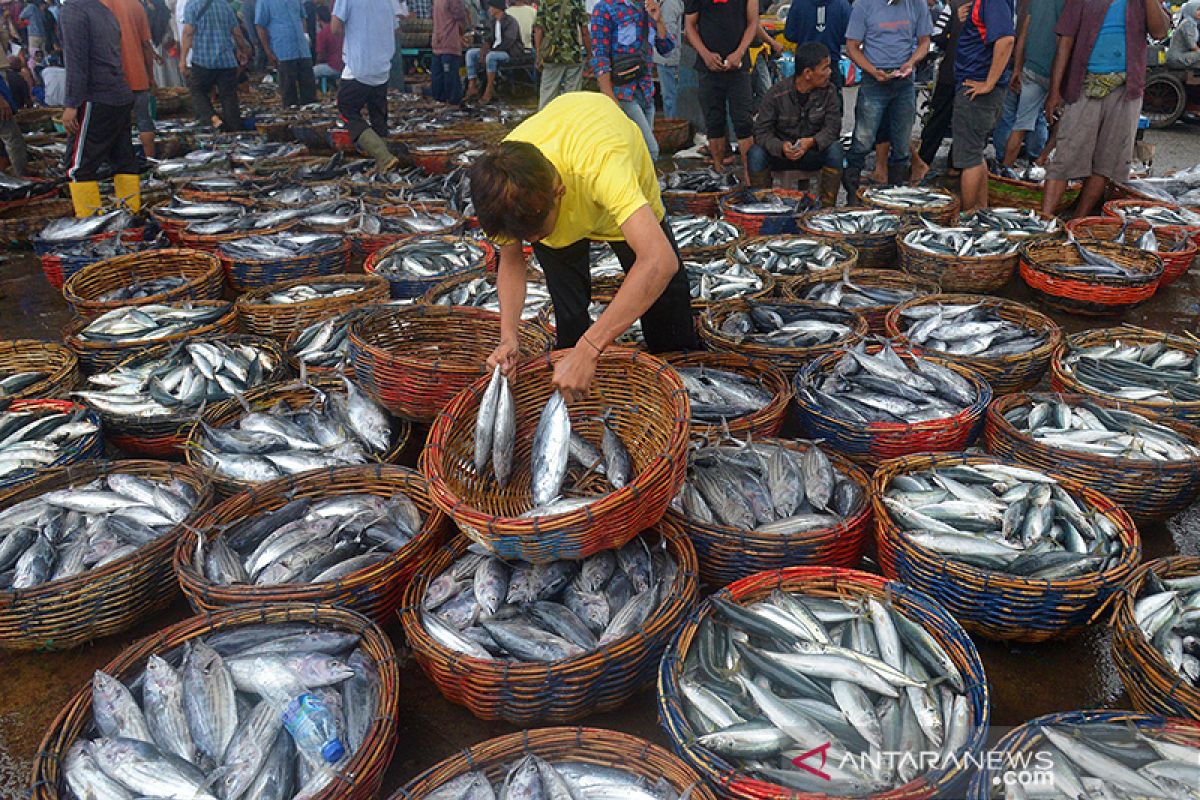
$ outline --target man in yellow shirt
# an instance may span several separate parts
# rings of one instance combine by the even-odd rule
[[[653,353],[699,349],[691,314],[689,280],[667,222],[654,166],[639,128],[610,98],[600,93],[575,92],[562,95],[513,130],[505,140],[476,161],[469,173],[473,204],[483,230],[501,244],[497,283],[501,310],[501,340],[488,362],[508,371],[520,358],[517,334],[527,278],[521,242],[532,242],[554,306],[558,348],[573,350],[555,367],[554,384],[569,402],[587,394],[599,355],[640,317],[647,346]],[[589,241],[608,241],[627,275],[613,301],[594,322],[589,315],[591,295]]]

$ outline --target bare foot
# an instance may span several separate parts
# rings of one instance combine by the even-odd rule
[[[930,166],[918,158],[913,161],[911,173],[911,183],[915,185],[919,184],[928,174],[930,170]]]
[[[480,98],[480,103],[485,105],[491,103],[493,98],[491,93],[486,90]]]
[[[883,172],[877,169],[868,176],[868,180],[876,184],[883,185],[888,184],[888,178],[886,168]]]

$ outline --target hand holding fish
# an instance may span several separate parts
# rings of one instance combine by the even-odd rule
[[[585,399],[593,379],[600,350],[586,336],[562,359],[556,364],[553,376],[553,384],[560,392],[568,404]]]
[[[502,339],[487,360],[487,367],[489,372],[499,365],[503,374],[508,376],[520,359],[520,345],[518,339]]]

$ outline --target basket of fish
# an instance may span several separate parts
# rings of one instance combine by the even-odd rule
[[[236,305],[241,325],[247,332],[283,341],[299,330],[357,306],[386,302],[389,297],[388,283],[381,276],[369,275],[332,275],[315,279],[302,278],[285,281],[245,293],[237,301]]]
[[[935,597],[970,631],[991,639],[1036,642],[1073,637],[1097,619],[1130,578],[1142,555],[1138,532],[1130,516],[1106,496],[1069,478],[987,456],[955,454],[918,454],[887,461],[874,473],[872,488],[879,562],[884,574]]]
[[[831,270],[823,274],[816,274],[794,279],[785,285],[782,295],[786,298],[831,305],[854,311],[866,319],[871,334],[885,335],[885,320],[888,312],[897,305],[917,297],[939,294],[942,289],[936,280],[893,270],[845,268],[840,271]]]
[[[1058,235],[1063,227],[1057,217],[1047,217],[1037,210],[998,206],[989,208],[979,208],[972,212],[961,213],[956,221],[958,225],[980,230],[994,230],[1013,237],[1049,237]]]
[[[198,249],[219,254],[224,244],[251,237],[274,237],[297,225],[305,210],[297,208],[285,208],[276,210],[264,210],[191,222],[178,233],[179,246],[194,249]]]
[[[225,242],[218,251],[229,285],[234,291],[241,293],[289,280],[334,276],[348,272],[351,252],[351,241],[343,236],[330,234],[284,232],[266,236],[255,235]]]
[[[381,304],[360,306],[293,331],[284,342],[284,354],[292,369],[299,375],[303,369],[307,375],[338,374],[353,376],[352,366],[349,362],[349,333],[352,323],[363,315],[379,309]]]
[[[964,294],[943,294],[912,299],[893,308],[885,319],[885,333],[890,339],[921,352],[924,357],[956,363],[974,370],[990,385],[993,394],[1000,395],[1031,389],[1039,383],[1062,339],[1060,327],[1047,316],[1020,303],[991,296]]]
[[[865,206],[906,214],[918,214],[927,219],[943,224],[952,224],[961,206],[958,197],[946,190],[924,187],[899,185],[899,186],[871,186],[859,188],[856,199]]]
[[[946,292],[987,293],[999,290],[1009,282],[1017,268],[1024,239],[995,230],[962,226],[947,228],[923,220],[921,225],[896,236],[900,265],[905,272],[936,280]]]
[[[863,268],[880,269],[894,269],[897,261],[897,236],[910,222],[908,216],[880,209],[859,207],[830,210],[819,210],[807,213],[798,218],[797,223],[802,234],[836,240],[854,248],[858,256],[856,266]]]
[[[1188,506],[1200,493],[1200,429],[1180,421],[1127,409],[1122,403],[1081,395],[1041,394],[1016,394],[997,399],[988,409],[985,436],[987,449],[999,456],[1042,469],[1052,470],[1079,482],[1103,487],[1103,492],[1139,522],[1169,517]]]
[[[720,440],[692,449],[687,477],[667,516],[682,525],[696,550],[702,584],[716,588],[761,571],[805,564],[853,568],[859,564],[867,541],[871,510],[867,497],[870,476],[845,458],[813,444],[779,439],[762,438],[744,441]]]
[[[32,240],[34,251],[39,255],[69,246],[89,242],[95,242],[120,236],[130,239],[143,238],[145,231],[144,218],[132,215],[122,207],[106,211],[101,210],[85,218],[76,218],[72,216],[59,217],[48,222]]]
[[[1058,242],[1049,240],[1029,242],[1021,249],[1020,272],[1022,279],[1045,304],[1070,313],[1100,316],[1118,315],[1151,298],[1156,291],[1164,272],[1164,263],[1157,253],[1131,246],[1096,240]]]
[[[350,330],[349,360],[357,382],[375,401],[394,414],[421,422],[432,422],[447,404],[484,374],[486,360],[500,340],[500,319],[498,314],[480,308],[416,305],[407,307],[386,307],[365,315],[353,323]],[[550,334],[540,325],[528,323],[520,328],[522,354],[527,357],[544,352],[550,347]]]
[[[75,387],[80,379],[79,360],[72,350],[60,344],[38,340],[19,339],[15,340],[0,340],[0,401],[16,399],[61,397]]]
[[[321,378],[310,382],[284,381],[262,385],[253,390],[207,407],[187,433],[186,456],[189,464],[208,473],[218,494],[225,497],[269,481],[317,470],[328,472],[346,466],[394,462],[402,453],[412,432],[408,421],[393,419],[348,379]]]
[[[988,205],[1012,207],[1040,212],[1043,206],[1045,169],[1033,165],[1023,172],[1007,175],[1001,175],[989,169],[988,180]],[[1082,188],[1082,183],[1070,180],[1058,205],[1054,210],[1054,214],[1064,214],[1076,203]]]
[[[82,269],[98,261],[122,255],[160,249],[168,243],[164,236],[157,235],[145,239],[143,230],[127,230],[115,235],[98,237],[93,240],[67,243],[47,250],[39,255],[40,265],[48,283],[57,290],[61,290],[65,282]]]
[[[430,174],[442,174],[450,172],[454,167],[454,160],[456,156],[476,147],[472,141],[461,137],[448,137],[440,140],[426,135],[421,137],[421,142],[407,142],[408,154],[415,166]]]
[[[92,411],[74,402],[51,399],[12,400],[0,414],[0,491],[6,491],[31,479],[40,470],[63,466],[104,457],[104,449],[100,420]]]
[[[1112,622],[1112,659],[1135,708],[1144,712],[1200,720],[1200,681],[1195,644],[1197,623],[1195,609],[1200,601],[1200,557],[1175,556],[1150,561],[1140,567],[1129,582],[1126,591],[1116,602]]]
[[[208,200],[192,200],[176,196],[169,202],[148,208],[149,215],[174,245],[178,245],[183,229],[194,222],[211,221],[219,219],[232,219],[246,214],[252,203],[249,199],[229,198],[220,201]]]
[[[500,307],[494,272],[483,270],[472,270],[446,279],[429,290],[424,297],[425,303],[432,305],[473,307],[499,313]],[[552,312],[552,302],[543,274],[536,268],[527,269],[525,296],[521,316],[524,321],[535,320],[545,325],[549,324]]]
[[[684,530],[665,520],[618,549],[605,549],[581,560],[555,560],[536,565],[470,552],[468,539],[460,536],[425,562],[406,589],[400,619],[417,663],[448,701],[464,706],[479,719],[504,720],[521,726],[567,722],[621,706],[654,679],[656,667],[668,643],[698,598],[696,557]]]
[[[771,274],[758,267],[730,261],[721,255],[710,260],[684,260],[684,267],[688,274],[691,291],[691,306],[694,312],[702,311],[715,303],[740,297],[760,299],[772,296],[776,289],[775,279]],[[592,297],[598,302],[611,302],[623,283],[624,273],[605,282],[597,278]]]
[[[265,187],[257,193],[253,200],[264,208],[280,212],[275,218],[280,219],[293,218],[291,212],[303,208],[306,213],[302,216],[307,217],[307,212],[319,206],[346,199],[349,193],[341,181],[317,182],[300,184],[287,182],[277,185]],[[269,166],[264,169],[269,174],[274,174]]]
[[[237,203],[247,201],[255,195],[274,183],[271,179],[225,175],[213,175],[193,178],[179,184],[175,193],[177,198],[195,203]]]
[[[681,214],[668,217],[672,234],[681,255],[685,260],[701,261],[714,258],[718,258],[741,238],[741,233],[737,227],[723,219],[693,214]]]
[[[451,235],[463,230],[464,224],[462,216],[451,209],[431,206],[427,204],[390,205],[373,208],[357,223],[357,231],[352,237],[356,253],[364,257],[398,241],[416,236],[437,235]]]
[[[0,241],[7,242],[14,246],[28,245],[45,226],[47,220],[71,215],[74,207],[69,199],[54,198],[35,201],[28,204],[0,211]]]
[[[33,765],[32,799],[163,797],[208,800],[219,798],[337,800],[369,800],[376,797],[396,744],[399,688],[395,651],[387,636],[367,618],[346,609],[314,604],[276,604],[228,609],[188,618],[132,644],[106,665],[59,713],[43,741]]]
[[[1082,797],[1159,798],[1189,797],[1195,793],[1200,777],[1196,766],[1200,757],[1200,725],[1193,720],[1161,717],[1119,710],[1088,710],[1049,714],[1030,721],[1009,731],[989,753],[1001,758],[985,760],[971,782],[969,800],[1000,800],[1017,796]]]
[[[282,376],[286,369],[279,346],[270,340],[253,336],[229,334],[220,336],[200,336],[181,342],[162,344],[139,350],[111,369],[89,375],[84,387],[71,395],[100,415],[108,441],[125,452],[147,457],[173,458],[182,455],[189,429],[205,406],[231,397]]]
[[[173,600],[178,589],[170,565],[170,554],[183,527],[193,521],[210,501],[210,486],[191,468],[154,461],[93,461],[47,470],[0,498],[0,650],[56,650],[73,648],[90,640],[122,631]]]
[[[1166,226],[1181,227],[1190,230],[1193,234],[1200,233],[1200,212],[1180,205],[1163,201],[1130,200],[1110,200],[1103,205],[1103,213],[1108,216],[1123,220],[1127,219],[1146,222],[1156,227]]]
[[[173,562],[183,593],[197,613],[245,603],[303,602],[336,605],[357,611],[382,624],[399,608],[404,588],[421,564],[438,548],[451,529],[448,519],[429,502],[421,474],[405,468],[387,465],[359,465],[284,477],[239,493],[214,506],[178,541]]]
[[[382,275],[390,283],[392,299],[419,298],[446,279],[468,271],[486,269],[494,248],[486,241],[454,236],[418,236],[405,239],[376,251],[368,256],[364,264],[364,272]]]
[[[778,285],[784,290],[798,279],[815,273],[835,270],[839,272],[856,267],[858,256],[857,249],[839,240],[824,237],[795,234],[787,235],[750,237],[731,247],[726,253],[726,258],[731,262],[759,267],[774,276]]]
[[[683,481],[689,432],[689,399],[679,375],[656,357],[623,348],[612,348],[599,355],[589,397],[569,405],[551,383],[554,368],[570,351],[560,351],[522,361],[512,376],[502,376],[498,369],[470,385],[449,403],[433,424],[420,462],[435,503],[448,513],[466,535],[501,558],[541,563],[563,558],[578,559],[622,545],[661,518]]]
[[[157,344],[172,343],[218,333],[233,333],[238,325],[234,304],[218,300],[201,300],[116,308],[91,320],[79,319],[68,324],[63,330],[64,342],[76,354],[85,373],[91,374],[110,370],[132,354],[146,347]]]
[[[661,196],[667,215],[693,215],[716,217],[720,212],[720,200],[738,190],[739,184],[734,172],[719,172],[709,167],[696,169],[678,170],[660,177]]]
[[[63,297],[79,317],[90,319],[117,308],[156,304],[185,300],[221,300],[224,286],[224,275],[219,259],[209,253],[183,249],[163,249],[123,255],[95,262],[76,273],[63,284]]]
[[[1194,239],[1195,232],[1178,226],[1152,226],[1146,221],[1132,218],[1118,219],[1112,216],[1078,218],[1066,223],[1066,230],[1078,238],[1103,240],[1123,244],[1131,244],[1139,249],[1157,253],[1163,264],[1163,273],[1158,288],[1165,287],[1188,272],[1200,251],[1200,247]]]
[[[992,397],[992,390],[980,375],[968,367],[950,362],[942,364],[905,348],[897,352],[886,339],[881,346],[862,343],[821,356],[796,374],[794,381],[796,416],[806,434],[860,464],[875,466],[883,460],[919,452],[946,452],[965,450],[982,432],[985,412]]]
[[[840,346],[854,345],[868,333],[868,324],[865,318],[853,311],[805,301],[784,301],[768,302],[741,298],[711,305],[700,317],[700,336],[710,349],[720,352],[728,352],[768,362],[787,373],[800,369],[813,359]]]
[[[793,234],[797,233],[796,217],[817,207],[817,199],[811,193],[784,189],[765,189],[757,190],[745,189],[722,198],[719,204],[722,218],[733,224],[746,236]]]
[[[981,758],[989,717],[989,689],[977,649],[959,624],[934,599],[906,585],[867,572],[823,566],[803,566],[759,573],[737,581],[709,598],[686,623],[659,665],[659,717],[674,750],[726,798],[741,800],[782,800],[786,798],[873,798],[903,800],[961,797],[974,759]],[[936,753],[939,758],[878,758],[879,753]]]
[[[691,435],[695,438],[705,440],[724,435],[756,439],[777,435],[782,426],[791,398],[791,390],[786,375],[769,363],[727,353],[705,352],[666,354],[662,358],[678,373],[688,393],[691,415]]]

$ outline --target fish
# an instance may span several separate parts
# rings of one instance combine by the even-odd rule
[[[37,241],[52,244],[80,241],[99,234],[123,230],[132,224],[133,218],[126,210],[117,209],[106,212],[101,212],[82,218],[59,218],[48,223],[37,235]]]
[[[482,265],[484,254],[480,247],[467,239],[447,240],[441,237],[425,237],[417,236],[393,247],[374,264],[374,272],[395,280],[449,276]]]
[[[1171,226],[1190,228],[1200,227],[1200,214],[1187,208],[1173,208],[1159,204],[1142,204],[1131,203],[1115,205],[1114,211],[1122,220],[1139,220],[1158,227],[1167,227]]]
[[[532,753],[502,767],[503,780],[492,783],[483,771],[468,772],[451,779],[433,789],[426,800],[495,800],[499,797],[508,800],[593,800],[599,798],[612,798],[616,800],[688,800],[692,786],[684,787],[682,793],[664,777],[652,780],[620,766],[599,766],[584,758],[574,759],[568,753],[550,762]]]
[[[1200,399],[1200,356],[1162,341],[1146,344],[1126,342],[1117,337],[1111,343],[1092,346],[1079,346],[1068,341],[1066,352],[1061,362],[1063,370],[1089,389],[1114,398],[1126,400],[1164,402],[1194,402]]]
[[[221,255],[233,260],[257,261],[286,259],[300,256],[332,253],[343,246],[343,238],[337,235],[318,233],[296,233],[286,231],[278,233],[261,235],[251,235],[221,243],[219,250]]]
[[[1032,395],[1030,401],[1005,411],[1004,418],[1017,429],[1044,445],[1114,458],[1163,462],[1185,461],[1200,458],[1200,446],[1185,436],[1134,411],[1105,407],[1089,401],[1070,402],[1048,395]]]
[[[322,284],[317,282],[295,285],[283,290],[272,292],[266,295],[264,299],[266,305],[289,305],[317,300],[346,297],[365,291],[366,286],[347,286],[343,284]]]
[[[925,187],[909,186],[894,186],[870,187],[865,190],[864,199],[872,203],[905,210],[916,210],[942,207],[954,202],[954,197],[946,192]]]
[[[837,244],[799,236],[782,236],[736,244],[731,252],[732,259],[738,263],[757,266],[774,275],[802,276],[815,272],[832,269],[845,262],[850,258],[849,252]]]
[[[145,341],[150,342],[210,325],[228,314],[232,309],[232,304],[220,303],[212,305],[194,306],[188,302],[164,304],[150,304],[138,306],[123,306],[104,313],[92,320],[78,332],[77,337],[92,342],[126,343]]]
[[[141,299],[162,294],[185,285],[188,280],[181,276],[168,276],[142,280],[135,280],[130,284],[113,289],[98,296],[96,300],[102,302],[117,302]]]
[[[1133,606],[1135,622],[1148,643],[1159,652],[1166,663],[1179,677],[1181,683],[1200,689],[1200,615],[1196,611],[1200,606],[1200,580],[1195,576],[1182,575],[1175,578],[1163,578],[1151,571],[1142,584]]]
[[[1022,239],[995,229],[981,229],[973,227],[943,227],[922,219],[923,227],[911,231],[904,236],[904,243],[912,247],[935,254],[961,258],[998,256],[1016,253],[1022,243]]]
[[[288,345],[287,355],[308,366],[334,370],[345,367],[349,357],[349,331],[353,322],[367,313],[379,307],[375,304],[356,308],[327,319],[312,324],[300,331]]]
[[[489,274],[468,281],[456,283],[453,288],[435,289],[433,304],[447,306],[463,306],[481,308],[498,313],[500,309],[499,296],[493,279]],[[544,281],[531,276],[527,281],[524,301],[521,314],[522,320],[531,320],[551,307],[551,298]]]
[[[736,187],[738,183],[736,175],[732,172],[720,172],[709,167],[699,169],[679,170],[668,173],[660,182],[660,187],[665,190],[680,194],[689,193],[703,193],[724,192]]]
[[[772,395],[757,382],[737,373],[710,367],[700,366],[696,367],[675,367],[688,393],[693,424],[714,424],[744,416],[760,411],[772,401]]]
[[[257,162],[269,160],[277,160],[302,155],[306,152],[306,147],[296,142],[285,142],[281,143],[263,142],[252,143],[243,141],[237,143],[229,153],[230,160],[235,163],[247,165],[253,165]]]
[[[99,426],[82,411],[64,412],[49,408],[35,409],[25,411],[0,411],[0,479],[10,479],[23,471],[43,468],[58,463],[79,449],[88,438],[93,437],[99,432]]]
[[[746,265],[721,259],[717,259],[706,263],[685,260],[684,266],[688,274],[692,300],[707,302],[713,302],[761,292],[764,285],[763,279]]]
[[[984,231],[993,230],[1002,232],[1010,236],[1021,235],[1025,236],[1055,233],[1060,227],[1057,219],[1044,217],[1034,210],[1005,207],[979,208],[972,212],[960,214],[958,220],[959,226]]]
[[[719,326],[720,333],[737,343],[748,342],[779,348],[808,348],[835,343],[853,336],[857,317],[850,311],[807,303],[775,303],[748,301],[748,311],[735,311],[725,316]]]
[[[535,507],[545,506],[559,496],[566,475],[571,429],[571,423],[566,404],[561,394],[556,390],[550,397],[544,407],[532,440],[531,462],[532,468],[532,497]]]
[[[770,191],[761,192],[738,194],[726,201],[725,206],[728,210],[738,213],[750,215],[795,215],[811,209],[815,204],[811,199],[804,197],[797,199],[792,197],[782,196]]]
[[[705,216],[684,214],[669,217],[669,225],[676,244],[681,250],[714,247],[732,244],[741,237],[740,231],[731,223]]]
[[[910,306],[901,311],[900,329],[909,342],[921,348],[950,355],[987,359],[1027,353],[1045,344],[1049,335],[1004,318],[997,308],[979,303],[969,304],[932,303]]]
[[[188,222],[240,215],[246,213],[246,207],[238,203],[226,202],[196,202],[173,198],[169,203],[154,209],[157,215],[182,222]]]
[[[797,292],[799,299],[850,309],[867,309],[898,305],[916,296],[920,293],[916,288],[898,288],[863,285],[870,280],[864,276],[857,278],[846,269],[840,280],[830,280],[814,283]]]
[[[816,231],[843,234],[874,234],[898,232],[904,222],[899,215],[879,209],[847,209],[845,210],[817,213],[808,218],[807,227]]]

